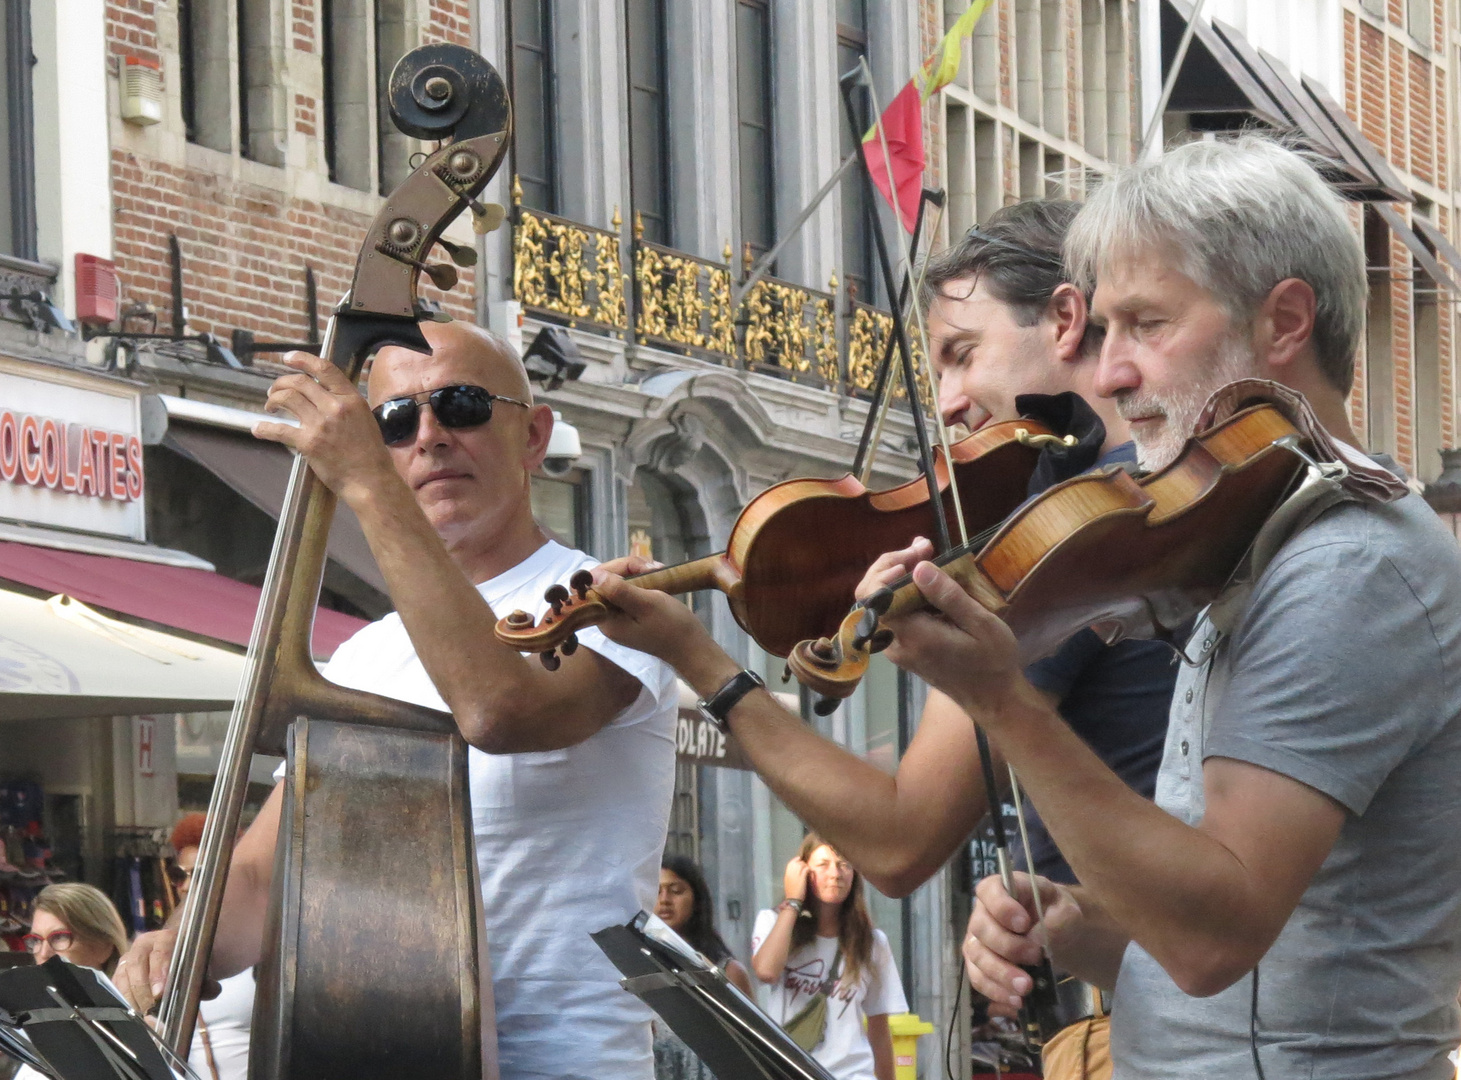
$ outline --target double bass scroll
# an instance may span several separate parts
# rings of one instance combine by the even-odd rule
[[[493,1011],[467,794],[466,748],[451,715],[330,684],[315,669],[309,645],[336,499],[299,457],[294,463],[189,895],[159,1016],[163,1036],[176,1054],[188,1055],[254,752],[289,755],[289,764],[253,1029],[251,1076],[256,1080],[396,1080],[403,1076],[482,1080],[496,1077]],[[330,320],[321,352],[355,383],[371,353],[388,343],[430,354],[418,323],[434,315],[417,300],[417,278],[425,271],[440,288],[454,283],[455,271],[426,261],[448,225],[464,211],[486,212],[477,199],[503,161],[512,123],[504,81],[485,59],[461,46],[434,43],[406,54],[391,73],[388,95],[392,117],[403,132],[439,145],[387,198],[362,243],[349,291]]]

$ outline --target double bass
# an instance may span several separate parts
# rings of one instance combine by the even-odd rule
[[[336,499],[300,457],[295,460],[195,871],[159,1016],[164,1040],[184,1059],[188,1055],[253,753],[288,755],[285,792],[253,1024],[250,1075],[258,1080],[399,1080],[402,1076],[452,1080],[492,1080],[497,1076],[493,1004],[468,799],[466,746],[450,714],[336,686],[319,676],[308,649]],[[389,196],[367,231],[348,292],[330,321],[321,352],[355,382],[370,354],[388,343],[430,354],[418,323],[437,314],[416,296],[421,272],[445,289],[456,281],[452,266],[425,262],[447,226],[465,210],[487,216],[477,198],[500,166],[508,144],[512,115],[504,81],[487,61],[461,45],[433,44],[408,52],[391,73],[388,94],[391,116],[403,133],[440,144]],[[473,250],[442,244],[459,266],[476,262]]]

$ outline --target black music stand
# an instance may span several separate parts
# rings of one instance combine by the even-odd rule
[[[0,971],[0,1051],[63,1080],[176,1080],[177,1074],[168,1067],[151,1032],[140,1017],[118,995],[109,982],[97,972],[53,957],[44,964]]]
[[[614,926],[590,935],[625,977],[620,985],[648,1004],[721,1080],[833,1080],[832,1076],[711,964],[656,916],[642,910],[628,925]]]

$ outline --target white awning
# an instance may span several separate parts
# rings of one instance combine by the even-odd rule
[[[230,710],[243,672],[244,656],[163,632],[112,619],[71,598],[57,595],[46,600],[0,589],[0,720],[84,718],[132,714]]]

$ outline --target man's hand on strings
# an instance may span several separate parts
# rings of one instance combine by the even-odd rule
[[[111,979],[124,997],[139,1013],[147,1014],[161,997],[178,935],[174,929],[163,929],[139,935],[119,962]]]
[[[966,974],[973,989],[990,999],[990,1013],[1014,1018],[1033,982],[1022,967],[1038,965],[1044,953],[1047,933],[1055,933],[1080,919],[1081,911],[1070,891],[1044,878],[1015,871],[1013,880],[1018,897],[1011,897],[998,876],[986,877],[976,885],[975,902],[962,948]],[[1045,923],[1037,924],[1032,890],[1038,885]]]
[[[154,1008],[162,996],[177,940],[177,931],[170,928],[140,934],[119,962],[112,976],[112,980],[124,997],[139,1013],[146,1015]],[[205,979],[201,996],[203,1000],[211,1000],[222,991],[217,981]]]
[[[255,437],[284,444],[304,455],[319,478],[349,505],[353,492],[374,490],[383,483],[400,482],[367,401],[341,371],[327,359],[302,352],[287,353],[281,362],[296,369],[296,373],[280,377],[270,386],[265,412],[294,416],[299,426],[262,420],[252,429]]]
[[[856,599],[860,601],[880,589],[888,586],[910,573],[919,562],[931,559],[934,555],[933,543],[924,537],[915,537],[908,547],[879,556],[868,568],[855,591]]]
[[[895,635],[886,653],[895,664],[919,676],[951,698],[974,719],[994,732],[1000,718],[1017,698],[1045,704],[1023,676],[1016,640],[1007,625],[971,597],[954,579],[930,562],[920,562],[913,568],[913,580],[934,610],[883,619],[883,625]]]

